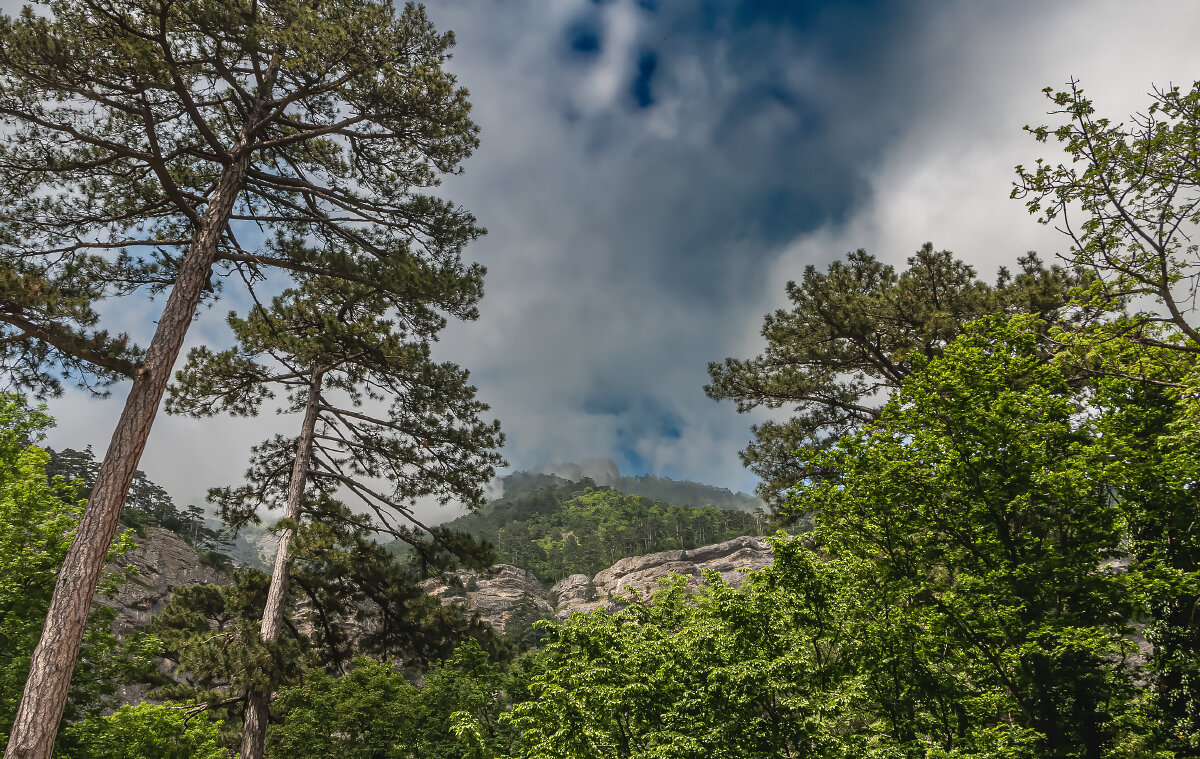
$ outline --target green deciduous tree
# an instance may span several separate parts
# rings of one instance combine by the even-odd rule
[[[336,759],[343,757],[377,757],[390,759],[418,755],[418,728],[425,714],[419,699],[419,690],[389,663],[361,658],[350,672],[336,679],[317,670],[307,674],[304,683],[281,694],[278,707],[284,713],[284,726],[272,730],[269,755],[278,757],[303,756]]]
[[[1093,381],[1092,407],[1103,411],[1094,418],[1109,460],[1104,475],[1113,485],[1125,515],[1130,601],[1141,609],[1144,636],[1151,646],[1147,671],[1150,705],[1159,727],[1160,745],[1186,757],[1200,748],[1200,621],[1194,612],[1200,603],[1200,538],[1194,528],[1198,499],[1195,484],[1200,478],[1200,457],[1196,433],[1196,354],[1101,336],[1075,336],[1074,347],[1091,343],[1092,363],[1106,369]]]
[[[799,283],[789,282],[786,289],[791,306],[767,315],[762,332],[767,344],[765,353],[752,359],[730,359],[708,366],[712,382],[704,389],[713,400],[732,399],[741,413],[760,407],[792,409],[795,415],[785,421],[764,421],[751,428],[755,439],[742,454],[743,462],[762,479],[758,494],[777,507],[788,489],[805,478],[822,474],[802,466],[793,453],[799,447],[818,448],[876,418],[889,395],[912,370],[914,357],[933,358],[960,333],[965,323],[991,313],[1031,312],[1055,320],[1068,301],[1068,292],[1082,281],[1075,274],[1058,266],[1046,267],[1032,252],[1018,260],[1020,270],[1015,276],[1002,267],[993,286],[977,279],[973,268],[926,243],[908,262],[910,268],[899,273],[861,249],[830,265],[825,273],[810,265]]]
[[[1176,348],[1195,351],[1200,335],[1189,315],[1200,284],[1200,259],[1194,235],[1200,222],[1200,82],[1187,92],[1177,87],[1155,90],[1148,110],[1120,124],[1096,115],[1093,103],[1074,79],[1065,91],[1044,90],[1063,123],[1054,127],[1025,127],[1040,143],[1058,142],[1071,161],[1061,165],[1039,159],[1032,168],[1017,167],[1018,178],[1012,197],[1024,199],[1028,208],[1042,223],[1056,225],[1074,244],[1066,257],[1073,265],[1094,273],[1089,294],[1100,305],[1147,295],[1161,306],[1161,313],[1141,313],[1141,321],[1167,321],[1190,339]]]
[[[83,506],[73,498],[77,484],[58,477],[47,478],[48,452],[35,445],[52,422],[43,410],[30,408],[19,395],[0,395],[0,728],[5,734],[12,724],[22,686],[28,674],[30,658],[42,630],[56,574],[67,551]],[[157,641],[135,637],[122,646],[109,629],[116,612],[100,605],[89,616],[81,656],[75,666],[67,704],[67,715],[74,720],[108,707],[120,681],[127,676],[144,675],[150,658],[157,653]],[[108,553],[109,561],[117,561],[132,545],[129,534],[123,534]],[[119,575],[107,575],[101,590],[114,591]]]
[[[272,726],[268,740],[268,757],[372,758],[427,757],[431,759],[456,759],[479,754],[472,749],[506,750],[514,736],[499,726],[499,719],[516,679],[498,665],[474,642],[466,642],[443,662],[425,672],[421,686],[415,686],[391,662],[360,658],[346,675],[336,679],[316,670],[306,674],[304,682],[284,690],[275,704],[281,723]],[[470,736],[462,739],[455,735],[455,725],[470,722]]]
[[[203,297],[219,290],[225,276],[251,284],[272,270],[363,282],[401,305],[416,282],[424,286],[451,270],[453,288],[433,306],[460,318],[474,316],[482,269],[460,262],[462,246],[481,232],[468,213],[427,193],[478,144],[465,93],[442,68],[453,38],[435,32],[421,8],[380,2],[333,2],[165,0],[54,1],[43,12],[0,18],[0,117],[6,128],[0,155],[0,296],[3,360],[10,380],[40,390],[56,390],[54,371],[93,372],[101,381],[130,375],[132,386],[51,604],[49,633],[38,647],[8,755],[47,759],[89,606],[126,492],[187,330]],[[144,355],[96,327],[97,299],[139,290],[170,292]]]
[[[91,759],[126,759],[130,757],[155,757],[159,759],[223,759],[228,755],[218,744],[219,722],[212,722],[207,714],[181,705],[144,703],[123,706],[111,715],[91,717],[66,729],[69,756],[87,757]]]
[[[548,639],[533,669],[525,699],[517,702],[507,717],[519,738],[512,755],[531,758],[672,757],[816,757],[853,755],[851,751],[835,751],[837,728],[847,724],[846,698],[834,695],[843,681],[837,614],[828,604],[812,571],[824,575],[824,568],[785,546],[776,554],[776,566],[748,593],[733,589],[710,573],[708,586],[693,598],[686,595],[682,581],[655,596],[653,604],[634,603],[618,613],[577,614],[560,628],[547,628]],[[777,579],[794,566],[792,559],[803,562],[810,595],[791,593]]]
[[[841,441],[815,462],[840,473],[826,482],[800,489],[790,507],[817,512],[814,537],[828,554],[874,561],[873,579],[894,596],[896,629],[923,630],[946,643],[947,655],[937,663],[926,639],[916,649],[914,698],[921,699],[922,673],[935,693],[949,688],[951,703],[963,701],[974,690],[993,699],[979,716],[985,725],[1012,722],[1036,734],[1038,750],[1048,756],[1100,756],[1116,742],[1133,695],[1132,678],[1119,664],[1132,652],[1124,639],[1131,614],[1125,578],[1101,570],[1105,558],[1122,554],[1124,515],[1104,477],[1105,452],[1086,428],[1087,420],[1060,369],[1049,363],[1038,345],[1038,324],[1031,318],[992,318],[976,323],[938,358],[923,364],[890,400],[877,424]],[[938,738],[932,700],[905,709],[927,714],[895,728],[951,749],[958,730]]]

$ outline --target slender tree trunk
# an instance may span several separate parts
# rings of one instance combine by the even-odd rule
[[[290,480],[284,518],[294,522],[300,520],[303,495],[307,481],[319,409],[321,382],[326,369],[318,368],[311,375],[305,412]],[[265,642],[277,641],[282,626],[292,558],[290,545],[295,529],[287,527],[281,530],[271,581],[260,628],[260,637]],[[265,750],[265,735],[268,723],[269,693],[250,691],[247,695],[242,736],[241,759],[261,759]]]
[[[250,159],[244,134],[232,161],[224,168],[202,214],[195,237],[184,258],[142,365],[138,370],[65,561],[59,572],[40,641],[33,655],[29,674],[5,754],[5,759],[50,759],[91,605],[108,551],[117,530],[121,510],[175,362],[216,258],[220,239],[245,178]]]

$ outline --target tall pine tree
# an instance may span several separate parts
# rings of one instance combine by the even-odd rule
[[[388,302],[371,287],[325,278],[308,278],[269,303],[255,306],[246,318],[228,317],[239,346],[223,352],[196,348],[169,393],[168,410],[204,417],[222,410],[241,415],[257,414],[263,401],[278,392],[286,398],[283,411],[303,414],[296,437],[277,436],[256,447],[245,486],[215,492],[227,520],[237,523],[253,516],[259,508],[285,506],[269,593],[261,624],[261,639],[268,644],[279,638],[283,622],[295,528],[305,516],[346,521],[347,512],[320,508],[339,492],[355,498],[371,515],[363,523],[414,542],[425,529],[411,510],[417,499],[429,497],[476,506],[483,502],[483,489],[501,460],[496,450],[503,440],[497,423],[480,420],[485,410],[460,367],[432,362],[427,339],[440,323],[414,292],[408,309],[388,311]],[[262,757],[270,693],[248,692],[241,756]]]
[[[436,32],[420,8],[411,4],[398,12],[386,1],[292,0],[53,0],[41,11],[0,18],[0,123],[0,363],[13,385],[54,392],[60,373],[108,381],[127,376],[134,381],[58,582],[5,757],[48,759],[88,611],[126,493],[196,307],[227,281],[255,281],[273,271],[322,275],[366,284],[401,304],[418,281],[423,290],[434,272],[455,271],[451,288],[432,306],[457,317],[473,318],[482,269],[461,264],[461,247],[480,233],[469,213],[426,193],[478,144],[465,93],[442,67],[454,38]],[[145,354],[98,325],[98,300],[137,291],[169,294]]]

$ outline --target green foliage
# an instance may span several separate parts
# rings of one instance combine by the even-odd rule
[[[280,639],[265,644],[258,632],[269,579],[257,570],[244,569],[235,573],[232,584],[223,586],[204,584],[178,587],[161,613],[152,619],[147,629],[163,642],[163,657],[170,665],[171,681],[150,692],[153,698],[205,702],[221,715],[224,723],[222,741],[230,746],[236,742],[240,725],[241,700],[248,689],[259,688],[267,692],[281,685],[298,681],[303,671],[318,663],[306,640],[292,627],[287,627]]]
[[[364,531],[347,530],[337,520],[303,525],[297,530],[290,599],[281,638],[264,644],[258,633],[269,580],[262,572],[245,568],[235,572],[233,585],[195,585],[176,588],[170,602],[147,628],[161,640],[173,679],[151,691],[151,697],[204,702],[223,720],[221,745],[237,745],[244,694],[253,687],[269,693],[302,682],[323,682],[313,671],[337,673],[354,667],[353,659],[366,655],[404,662],[407,673],[419,673],[450,656],[467,641],[494,659],[508,656],[509,645],[478,619],[465,619],[457,609],[445,607],[419,589],[413,568],[371,540]]]
[[[97,303],[109,297],[171,288],[197,238],[217,240],[217,269],[252,287],[270,269],[361,282],[387,295],[402,310],[414,287],[439,292],[432,307],[466,319],[474,316],[483,268],[461,262],[461,247],[482,233],[470,214],[427,193],[479,143],[466,93],[443,68],[454,36],[436,33],[421,7],[378,2],[296,3],[271,0],[71,2],[56,0],[37,13],[27,7],[18,17],[0,16],[0,112],[6,138],[0,148],[0,303],[0,365],[19,386],[56,394],[62,377],[104,383],[132,375],[143,355],[126,340],[98,329]],[[211,218],[221,179],[232,180],[233,208]],[[255,248],[243,247],[242,220],[258,223],[262,242]],[[214,297],[225,278],[211,277],[206,294]],[[423,315],[425,325],[439,323],[431,309]]]
[[[1065,91],[1044,90],[1061,122],[1058,126],[1025,127],[1039,143],[1057,142],[1069,158],[1069,163],[1056,164],[1039,159],[1033,168],[1017,167],[1018,180],[1011,195],[1025,200],[1028,210],[1042,223],[1059,225],[1074,243],[1068,255],[1073,264],[1095,274],[1087,291],[1079,294],[1087,302],[1104,305],[1138,296],[1150,296],[1162,306],[1162,314],[1144,314],[1145,319],[1158,322],[1163,316],[1194,343],[1200,342],[1200,334],[1188,320],[1196,290],[1197,245],[1193,236],[1200,221],[1200,166],[1196,158],[1200,148],[1200,81],[1187,92],[1175,87],[1154,90],[1148,110],[1120,124],[1096,115],[1094,105],[1074,79]]]
[[[515,704],[510,719],[521,739],[515,757],[754,757],[827,756],[841,717],[845,716],[845,699],[833,695],[841,668],[835,630],[797,625],[813,611],[824,611],[821,598],[800,599],[762,580],[750,594],[735,591],[711,575],[707,589],[690,598],[679,583],[655,596],[653,605],[636,603],[615,614],[576,615],[560,628],[548,628],[549,637],[529,683],[529,700]],[[786,562],[786,549],[777,555],[777,562]],[[819,564],[808,561],[808,569],[822,570]]]
[[[596,487],[587,480],[581,484],[555,479],[557,483],[532,489],[517,489],[517,495],[493,501],[478,513],[464,516],[443,525],[448,529],[472,535],[495,546],[500,561],[533,571],[543,583],[550,584],[570,574],[594,574],[625,557],[661,551],[694,548],[745,535],[761,534],[765,525],[761,517],[751,513],[710,508],[696,508],[653,502],[641,496],[622,494],[612,489]]]
[[[30,658],[42,630],[57,571],[69,547],[83,505],[71,500],[78,484],[45,474],[49,454],[35,444],[53,423],[43,410],[30,408],[20,396],[0,394],[0,733],[6,741],[29,668]],[[120,643],[109,630],[115,611],[99,604],[90,615],[82,651],[74,672],[66,714],[69,719],[78,719],[108,707],[120,681],[147,675],[159,645],[154,639],[136,635]],[[110,562],[115,562],[133,546],[128,532],[115,541],[109,553]],[[121,575],[110,572],[102,581],[101,592],[113,592]]]
[[[336,520],[322,520],[300,527],[295,538],[296,562],[291,573],[296,599],[312,626],[308,637],[327,669],[341,669],[353,656],[364,655],[399,661],[414,672],[450,655],[463,642],[471,639],[497,657],[507,649],[490,627],[476,619],[464,619],[458,609],[445,606],[421,590],[418,584],[422,577],[410,563],[402,561],[370,538],[367,531],[346,529]]]
[[[525,699],[516,699],[508,720],[520,738],[508,755],[523,757],[1165,757],[1194,755],[1196,628],[1188,615],[1195,607],[1195,450],[1179,443],[1180,423],[1194,441],[1194,422],[1178,401],[1178,381],[1159,384],[1114,376],[1090,390],[1086,409],[1064,373],[1044,352],[1044,325],[1029,316],[980,320],[932,359],[920,359],[875,422],[823,451],[804,454],[835,475],[797,487],[788,508],[817,514],[813,534],[774,540],[775,563],[735,591],[713,575],[701,593],[688,597],[681,582],[615,614],[576,615],[561,627],[547,627],[548,640],[534,662]],[[1144,624],[1155,651],[1148,661],[1137,653],[1133,635]],[[1171,378],[1162,362],[1154,379]]]
[[[1092,363],[1107,369],[1095,382],[1094,404],[1105,411],[1094,420],[1109,459],[1104,475],[1116,486],[1126,523],[1131,602],[1143,610],[1144,636],[1153,646],[1147,669],[1151,710],[1161,728],[1160,744],[1185,756],[1200,750],[1200,704],[1196,684],[1200,682],[1200,621],[1193,613],[1200,601],[1200,537],[1195,533],[1196,483],[1200,478],[1200,452],[1197,448],[1196,399],[1197,375],[1195,354],[1114,339],[1102,330],[1072,338],[1077,353],[1089,353]],[[1171,339],[1159,329],[1157,336]]]
[[[1057,266],[1047,267],[1032,252],[1019,259],[1020,272],[1014,276],[1002,267],[993,286],[976,279],[976,272],[947,251],[935,252],[929,243],[908,260],[909,268],[901,274],[860,249],[821,272],[813,265],[806,268],[802,281],[786,285],[791,307],[767,315],[761,332],[767,343],[765,354],[752,359],[730,359],[708,366],[712,382],[704,389],[713,400],[732,399],[741,413],[758,407],[795,409],[794,415],[786,421],[765,421],[753,427],[754,440],[742,454],[743,461],[763,480],[757,493],[772,506],[780,506],[788,489],[807,478],[823,475],[792,456],[797,447],[818,450],[834,439],[878,418],[883,400],[913,371],[913,357],[933,358],[961,332],[964,324],[987,314],[1025,312],[1040,314],[1053,322],[1068,301],[1067,292],[1082,282],[1079,276]]]
[[[982,718],[995,726],[1010,721],[1039,734],[1039,751],[1057,756],[1093,756],[1111,743],[1134,694],[1128,678],[1116,664],[1129,654],[1127,579],[1100,570],[1104,557],[1120,555],[1124,517],[1101,476],[1105,454],[1081,426],[1075,400],[1060,370],[1046,362],[1038,346],[1038,324],[1030,318],[979,321],[937,358],[913,373],[888,403],[877,425],[844,439],[814,462],[842,474],[799,491],[790,508],[817,512],[816,540],[831,557],[872,558],[872,582],[888,595],[893,630],[928,631],[949,650],[935,668],[929,651],[904,664],[903,671],[930,679],[907,711],[929,714],[896,726],[915,737],[932,734],[938,699],[957,704],[974,689],[991,699]],[[949,749],[958,730],[941,740]]]
[[[268,732],[268,756],[279,757],[307,756],[316,759],[339,759],[343,757],[405,757],[417,755],[417,729],[423,717],[418,690],[390,664],[359,658],[351,671],[336,679],[316,670],[307,673],[302,684],[286,690],[276,699],[275,706],[284,716],[284,725]]]
[[[63,498],[66,485],[61,479],[51,484],[45,476],[46,453],[32,444],[52,423],[42,410],[29,409],[18,396],[0,396],[0,607],[3,623],[0,629],[0,732],[7,734],[28,671],[29,657],[40,634],[56,570],[64,557],[80,512],[79,506]]]
[[[1149,669],[1152,710],[1161,727],[1160,745],[1188,756],[1200,751],[1200,699],[1197,694],[1200,627],[1193,612],[1200,599],[1200,580],[1195,573],[1200,554],[1194,534],[1196,463],[1196,357],[1200,350],[1194,319],[1198,250],[1195,236],[1200,217],[1200,146],[1200,85],[1152,89],[1149,108],[1120,123],[1101,116],[1076,80],[1064,90],[1045,89],[1058,124],[1025,128],[1039,143],[1057,143],[1066,155],[1064,164],[1040,159],[1031,167],[1018,166],[1013,196],[1024,200],[1031,215],[1066,232],[1072,243],[1068,260],[1094,274],[1089,287],[1075,293],[1082,303],[1103,306],[1120,299],[1140,298],[1144,311],[1085,331],[1061,334],[1065,358],[1094,378],[1097,405],[1106,410],[1096,423],[1111,449],[1107,476],[1118,483],[1126,515],[1133,597],[1147,615],[1145,637],[1153,646]]]
[[[225,759],[228,755],[218,742],[219,722],[215,722],[204,712],[188,706],[143,703],[124,706],[112,714],[105,716],[96,715],[68,727],[60,748],[65,756],[92,759]]]
[[[356,659],[348,673],[337,679],[319,671],[309,671],[302,683],[282,691],[273,708],[282,720],[268,731],[268,757],[356,758],[425,757],[429,759],[456,759],[467,753],[454,731],[457,724],[469,721],[475,730],[472,734],[489,750],[507,748],[512,737],[499,727],[499,715],[504,709],[512,678],[472,641],[461,646],[450,659],[428,671],[420,688],[407,681],[403,672],[391,664],[367,658]]]
[[[149,681],[155,686],[148,694],[150,698],[203,703],[220,719],[220,745],[234,748],[240,740],[242,707],[246,692],[254,687],[267,692],[282,685],[297,682],[305,669],[317,663],[315,654],[294,627],[286,627],[278,640],[264,643],[259,635],[259,625],[268,587],[268,578],[257,570],[243,569],[234,574],[232,584],[223,586],[205,584],[177,587],[162,612],[151,620],[147,630],[162,641],[164,658],[171,678],[165,683],[158,679]]]

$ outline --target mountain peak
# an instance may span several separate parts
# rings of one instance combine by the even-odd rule
[[[553,475],[572,482],[579,482],[586,477],[601,486],[612,486],[621,478],[621,474],[616,464],[610,457],[584,459],[581,463],[567,462],[557,462],[544,465],[530,471],[535,473]]]

